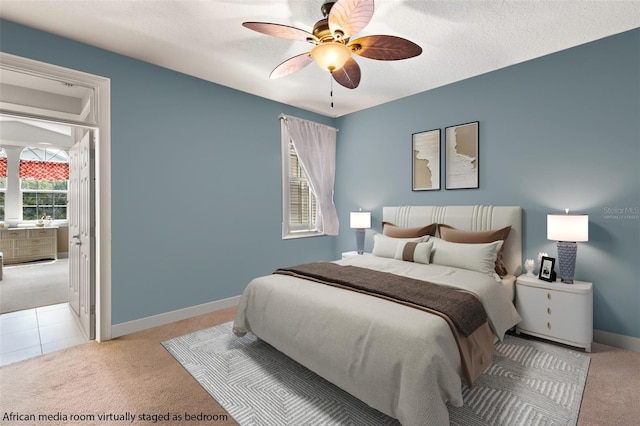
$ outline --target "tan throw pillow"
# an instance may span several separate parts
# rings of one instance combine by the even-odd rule
[[[459,243],[478,244],[489,243],[501,240],[506,241],[511,229],[511,225],[500,229],[485,231],[467,231],[459,230],[451,226],[444,224],[439,224],[438,227],[440,236],[443,240],[451,242]],[[498,275],[502,277],[509,274],[505,265],[503,255],[504,243],[499,251],[495,265],[495,269]]]
[[[437,228],[437,223],[422,227],[400,227],[388,222],[382,222],[383,230],[383,235],[394,238],[413,238],[425,236],[434,236],[436,232]]]

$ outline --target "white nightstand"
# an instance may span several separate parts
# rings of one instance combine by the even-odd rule
[[[516,285],[516,307],[523,320],[517,325],[516,333],[524,333],[573,346],[585,348],[585,352],[591,352],[591,347],[593,335],[593,283],[574,280],[574,284],[566,284],[559,282],[547,282],[531,276],[522,275],[517,278]]]
[[[343,252],[342,255],[342,259],[345,259],[351,257],[358,256],[357,251],[351,251],[347,252]],[[366,252],[362,255],[371,255],[371,253],[366,253]]]

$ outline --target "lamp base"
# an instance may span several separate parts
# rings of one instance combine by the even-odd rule
[[[356,229],[356,238],[357,254],[360,255],[364,255],[364,251],[365,229],[361,229],[360,228]]]
[[[577,254],[577,242],[570,242],[558,241],[557,245],[559,266],[559,270],[558,274],[561,279],[561,282],[568,284],[573,284],[573,280],[575,271],[575,265]]]

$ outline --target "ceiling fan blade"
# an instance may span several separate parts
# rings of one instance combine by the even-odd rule
[[[422,48],[416,44],[410,41],[400,37],[385,35],[374,35],[372,36],[367,36],[351,41],[348,45],[354,54],[372,59],[389,61],[390,60],[398,60],[405,59],[417,56],[422,53]]]
[[[361,77],[361,71],[359,66],[353,58],[349,58],[343,67],[339,69],[332,72],[332,76],[336,82],[345,87],[351,89],[355,89],[359,84]]]
[[[314,60],[308,52],[293,57],[288,59],[277,66],[271,73],[269,77],[272,79],[280,78],[288,75],[300,70],[306,66]]]
[[[301,29],[285,25],[261,22],[244,22],[242,25],[247,28],[268,35],[281,38],[309,42],[316,42],[318,41],[317,37],[310,33]]]
[[[328,19],[329,27],[331,32],[335,38],[340,39],[348,38],[362,30],[370,21],[373,15],[374,9],[374,0],[338,0],[332,7]]]

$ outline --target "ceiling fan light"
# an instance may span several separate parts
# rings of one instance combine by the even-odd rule
[[[351,55],[351,51],[345,44],[334,42],[327,42],[316,45],[311,51],[311,55],[317,64],[323,69],[332,72],[341,68],[342,68]]]

